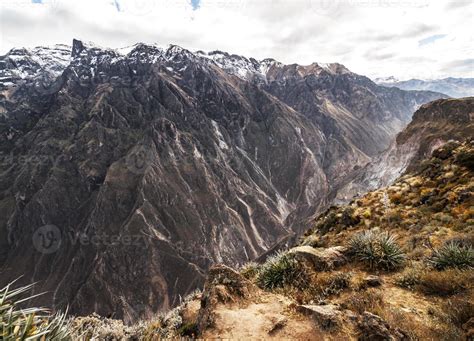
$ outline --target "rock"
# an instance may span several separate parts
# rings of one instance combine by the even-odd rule
[[[225,265],[220,264],[212,267],[209,271],[206,284],[204,290],[208,287],[222,285],[229,289],[231,293],[242,297],[249,298],[250,293],[248,288],[253,285],[239,273],[233,269]]]
[[[344,254],[347,248],[340,246],[328,248],[315,248],[308,246],[300,246],[289,250],[293,253],[301,260],[309,263],[318,271],[322,271],[334,269],[334,268],[345,264],[347,260]]]
[[[237,303],[243,304],[256,293],[259,289],[253,284],[233,269],[224,265],[214,265],[209,271],[202,295],[200,308],[197,319],[197,328],[199,333],[212,326],[214,321],[214,310],[218,304]]]
[[[377,287],[382,285],[383,283],[383,279],[378,276],[372,275],[368,275],[370,276],[365,277],[362,282],[364,287]]]
[[[318,325],[324,329],[329,329],[337,327],[341,325],[342,317],[342,313],[336,305],[328,304],[330,305],[301,305],[296,308],[297,311],[307,316],[311,316],[315,321]]]
[[[201,298],[203,297],[199,297],[194,300],[191,301],[186,303],[183,307],[181,311],[181,316],[184,324],[196,323],[201,305]]]
[[[347,320],[353,322],[357,322],[359,315],[353,311],[351,310],[345,309],[343,312],[343,313]]]
[[[273,335],[283,328],[284,328],[287,323],[287,319],[285,317],[281,317],[275,320],[272,320],[272,326],[269,330],[268,333],[269,335]]]
[[[409,339],[406,334],[397,328],[393,328],[385,321],[380,317],[374,314],[368,312],[364,312],[361,316],[359,321],[358,326],[360,330],[360,334],[358,340],[363,341],[377,341],[388,340],[392,341],[399,340],[407,340]]]

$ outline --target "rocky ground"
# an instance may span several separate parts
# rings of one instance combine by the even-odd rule
[[[471,340],[474,336],[474,229],[474,140],[461,143],[453,141],[434,151],[432,157],[418,163],[390,186],[367,194],[346,206],[333,207],[319,217],[297,246],[269,257],[262,264],[250,263],[237,271],[222,265],[211,267],[202,293],[196,293],[185,299],[181,305],[167,314],[132,327],[109,327],[118,322],[96,317],[79,318],[75,322],[78,331],[103,339],[158,339],[162,337],[178,337],[278,339],[375,340]]]

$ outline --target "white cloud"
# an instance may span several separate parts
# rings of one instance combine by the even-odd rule
[[[0,18],[1,54],[13,47],[24,46],[28,47],[59,43],[70,43],[75,38],[93,41],[100,45],[111,47],[120,47],[140,42],[154,42],[162,45],[177,44],[192,50],[212,50],[217,49],[259,58],[272,57],[285,63],[339,62],[356,72],[372,77],[393,75],[402,79],[414,77],[423,78],[435,78],[449,76],[473,77],[472,63],[460,63],[474,58],[472,32],[474,4],[471,0],[432,1],[424,0],[201,0],[198,8],[194,11],[190,0],[37,0],[36,4],[29,0],[2,0]],[[424,45],[419,41],[430,41]]]

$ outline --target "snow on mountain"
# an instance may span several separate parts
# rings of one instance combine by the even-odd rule
[[[18,81],[36,77],[45,72],[54,77],[58,77],[69,64],[71,60],[71,46],[59,44],[58,45],[43,47],[37,47],[32,49],[22,48],[15,48],[11,50],[5,55],[0,58],[0,85],[7,86],[15,84]]]
[[[345,66],[335,63],[316,63],[306,66],[301,66],[296,64],[285,65],[273,59],[267,59],[259,60],[221,51],[213,51],[209,52],[197,51],[193,52],[176,45],[171,45],[166,48],[161,47],[156,44],[149,44],[139,43],[132,46],[116,49],[104,48],[92,43],[74,40],[72,46],[60,44],[46,47],[26,48],[14,48],[5,55],[0,57],[0,88],[6,88],[18,85],[29,80],[53,81],[72,63],[77,63],[83,58],[88,59],[88,64],[92,66],[107,61],[109,65],[124,62],[137,62],[149,64],[163,63],[169,72],[179,72],[185,69],[179,65],[188,60],[192,60],[198,63],[211,63],[217,66],[229,74],[245,80],[253,79],[258,81],[267,82],[271,70],[276,70],[285,80],[285,72],[293,68],[297,68],[299,73],[304,74],[310,73],[318,75],[323,71],[332,74],[338,74],[351,73]],[[465,97],[474,95],[474,78],[448,78],[436,80],[423,80],[413,79],[405,81],[400,81],[392,76],[374,79],[376,84],[388,87],[397,87],[403,90],[426,90],[444,93],[452,97]]]
[[[228,73],[244,80],[253,79],[265,81],[270,70],[274,67],[282,69],[285,65],[271,58],[259,60],[221,51],[213,51],[209,52],[197,51],[193,52],[176,45],[170,45],[166,49],[155,44],[149,44],[139,43],[134,45],[116,49],[104,48],[92,43],[74,40],[72,46],[64,45],[56,45],[49,47],[38,47],[31,49],[20,48],[11,50],[4,56],[0,57],[0,86],[4,88],[16,85],[28,79],[34,79],[39,75],[53,79],[58,77],[71,63],[75,64],[80,63],[83,58],[87,59],[89,65],[93,66],[107,61],[111,65],[125,61],[130,62],[134,60],[141,63],[152,64],[158,63],[169,64],[176,64],[177,68],[167,64],[166,69],[171,72],[178,72],[184,70],[178,65],[187,60],[191,60],[207,64],[212,63]],[[323,70],[332,74],[350,72],[339,64],[314,63],[306,67],[292,64],[304,73],[311,72],[318,74]]]
[[[399,82],[399,79],[398,79],[393,76],[388,76],[390,77],[383,77],[375,78],[374,81],[375,83],[380,84],[385,83],[383,84],[395,83]]]

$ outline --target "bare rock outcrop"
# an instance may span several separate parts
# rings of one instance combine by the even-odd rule
[[[378,287],[382,285],[384,281],[383,280],[380,276],[372,275],[368,275],[362,279],[362,285],[365,287]]]
[[[314,248],[310,246],[300,246],[294,248],[289,251],[294,254],[295,254],[296,258],[308,263],[309,264],[314,267],[315,270],[320,271],[330,270],[340,266],[344,265],[347,261],[345,254],[347,250],[344,246],[339,246],[328,248]]]
[[[408,340],[408,338],[404,332],[397,328],[392,327],[385,321],[380,317],[374,314],[368,312],[364,312],[360,317],[359,321],[358,326],[360,330],[360,334],[358,339],[361,341],[380,341],[384,340],[391,341]]]
[[[234,270],[224,265],[217,265],[212,267],[209,271],[208,277],[203,290],[201,301],[201,307],[198,314],[197,325],[198,331],[202,333],[205,329],[212,328],[214,321],[214,310],[218,304],[244,304],[249,299],[254,296],[259,289],[257,287]]]
[[[343,315],[338,306],[330,304],[326,305],[301,305],[297,307],[297,311],[307,316],[311,316],[316,323],[323,329],[331,329],[335,328],[340,327],[342,323]]]

